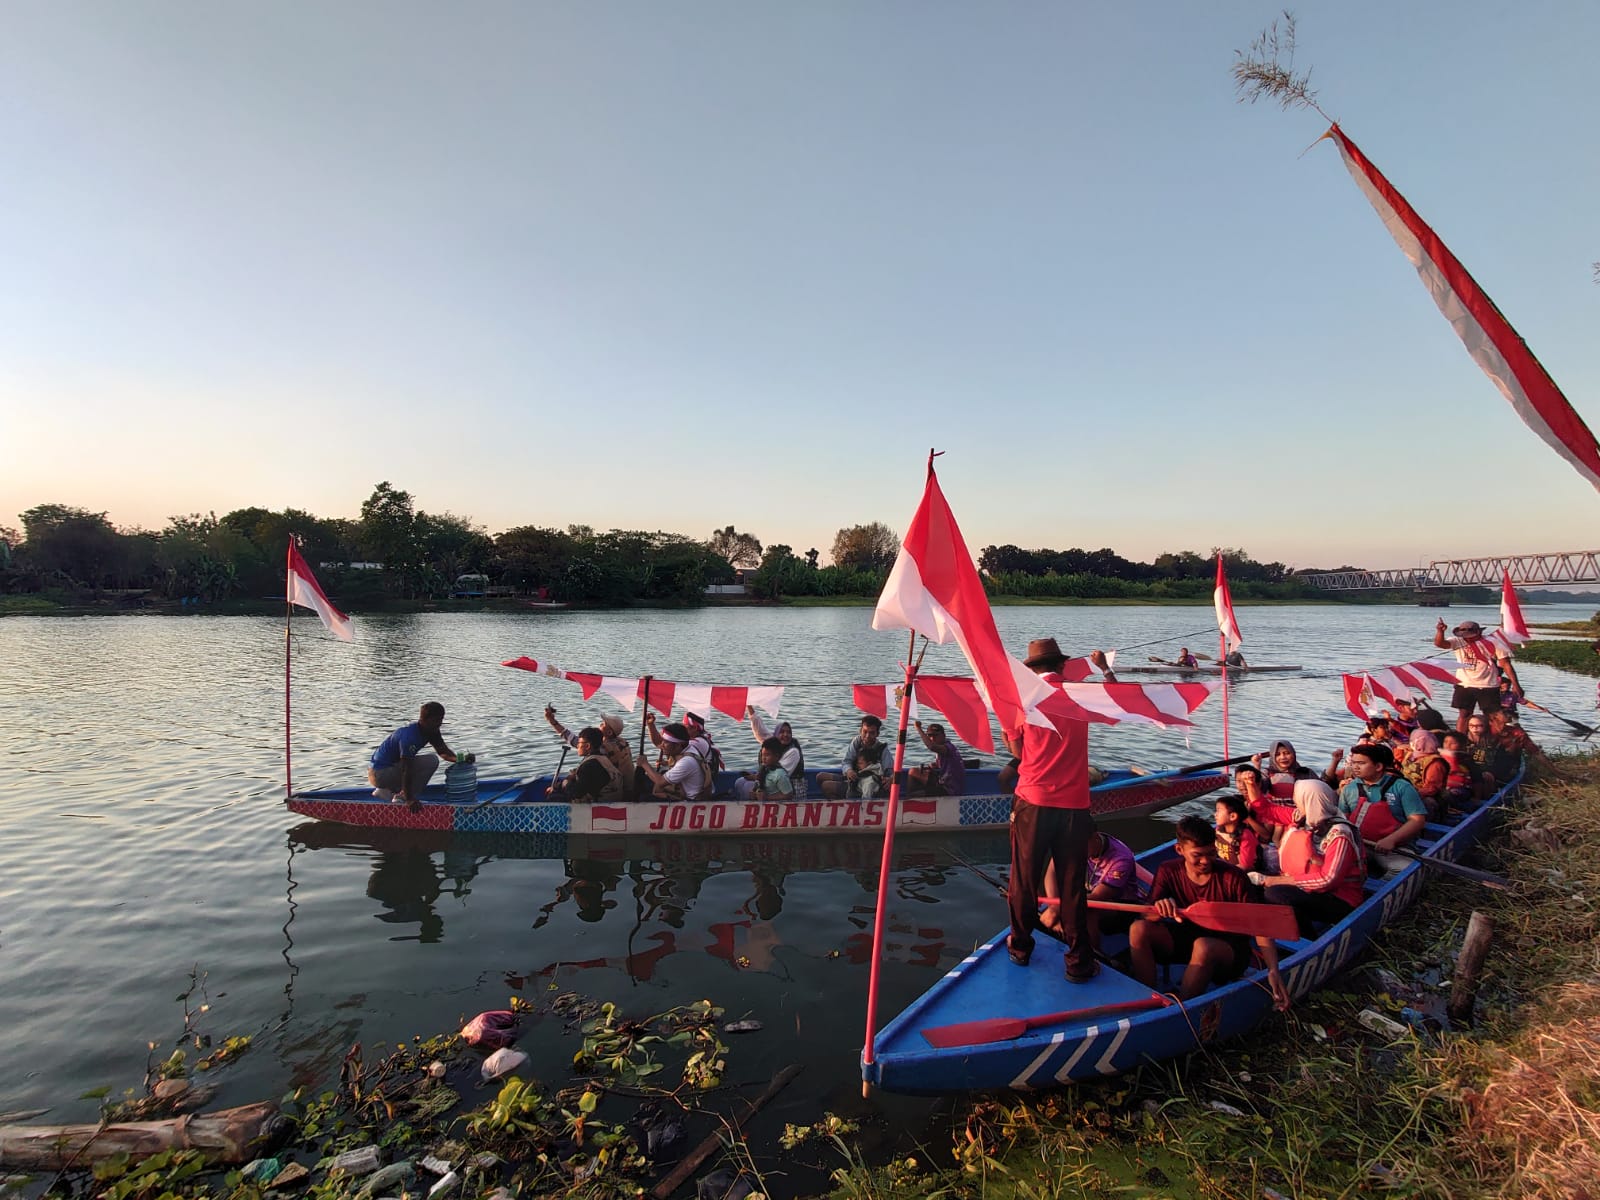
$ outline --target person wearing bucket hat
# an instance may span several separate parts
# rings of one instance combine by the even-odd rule
[[[1504,646],[1485,638],[1480,623],[1469,619],[1460,623],[1451,631],[1455,636],[1446,639],[1446,625],[1443,619],[1438,619],[1433,641],[1436,648],[1452,650],[1459,664],[1451,702],[1458,714],[1456,730],[1466,732],[1468,720],[1475,708],[1486,717],[1502,710],[1500,680],[1502,672],[1511,685],[1513,695],[1520,701],[1522,693],[1509,650]]]
[[[600,718],[598,727],[601,737],[600,751],[617,769],[624,784],[625,792],[632,793],[635,776],[635,767],[633,755],[626,739],[622,736],[624,725],[623,718],[615,714],[608,714]],[[568,729],[556,719],[556,708],[552,705],[547,705],[544,711],[545,718],[564,743],[577,750],[579,735]]]
[[[1028,966],[1039,921],[1039,890],[1052,868],[1061,898],[1060,919],[1069,948],[1063,965],[1069,982],[1085,982],[1099,973],[1091,942],[1085,884],[1089,841],[1093,826],[1090,809],[1087,725],[1047,699],[1040,707],[1054,729],[1026,724],[1018,738],[1008,740],[1008,749],[1020,759],[1011,824],[1011,864],[1008,903],[1011,925],[1007,951],[1014,965]],[[1023,663],[1055,688],[1065,681],[1060,673],[1067,660],[1053,637],[1031,640]]]

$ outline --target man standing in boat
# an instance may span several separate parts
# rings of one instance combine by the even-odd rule
[[[1011,928],[1008,949],[1012,963],[1025,967],[1030,962],[1038,919],[1039,890],[1048,869],[1053,866],[1061,897],[1060,912],[1063,933],[1069,945],[1065,958],[1065,978],[1071,982],[1087,982],[1099,972],[1090,937],[1085,883],[1089,840],[1093,829],[1090,808],[1087,724],[1064,713],[1064,706],[1052,703],[1060,692],[1038,707],[1055,729],[1025,724],[1020,737],[1008,738],[1008,750],[1020,759],[1012,813],[1010,886],[1008,894]],[[1057,689],[1064,681],[1059,671],[1067,660],[1053,637],[1031,640],[1024,664]]]
[[[1459,664],[1451,704],[1458,711],[1457,730],[1465,732],[1474,707],[1487,719],[1501,710],[1500,673],[1504,673],[1515,696],[1521,700],[1522,691],[1509,651],[1485,639],[1478,621],[1465,620],[1453,629],[1454,637],[1447,639],[1445,621],[1438,619],[1433,643],[1438,648],[1452,650]]]
[[[453,763],[458,759],[442,739],[442,725],[445,714],[444,706],[436,701],[421,705],[418,721],[400,728],[389,735],[371,755],[367,779],[374,789],[373,796],[383,800],[406,804],[414,811],[420,808],[420,794],[437,769],[441,758]],[[419,754],[425,746],[431,746],[438,754]]]

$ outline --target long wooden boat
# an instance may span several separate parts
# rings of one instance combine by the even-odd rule
[[[1207,674],[1219,674],[1222,669],[1217,663],[1202,663],[1194,667],[1185,667],[1172,664],[1139,665],[1116,668],[1117,674],[1177,674],[1184,675]],[[1227,667],[1230,676],[1248,674],[1301,672],[1304,668],[1300,665],[1268,665],[1236,667]]]
[[[1157,993],[1107,964],[1088,984],[1064,984],[1062,943],[1037,937],[1030,967],[1011,965],[1006,950],[1007,929],[1002,929],[882,1029],[875,1042],[874,1062],[862,1064],[865,1081],[886,1091],[921,1094],[1004,1088],[1030,1090],[1126,1071],[1144,1062],[1181,1056],[1208,1043],[1249,1032],[1272,1008],[1265,970],[1257,967],[1238,980],[1181,1004],[1174,995],[1182,965],[1175,966]],[[1280,968],[1289,993],[1298,1000],[1352,961],[1375,933],[1413,903],[1424,887],[1427,867],[1411,862],[1381,879],[1368,879],[1365,902],[1313,939],[1279,943]],[[1430,823],[1416,847],[1425,856],[1454,861],[1486,831],[1493,809],[1520,783],[1522,771],[1500,793],[1448,824]],[[935,1047],[923,1031],[992,1018],[1033,1018],[1022,1036],[980,1044]],[[1174,853],[1171,842],[1139,857],[1151,869]],[[1106,938],[1105,950],[1117,950],[1116,941]]]
[[[315,819],[356,826],[468,832],[707,836],[882,832],[888,805],[886,796],[868,800],[823,800],[813,772],[808,772],[808,799],[788,802],[746,802],[733,798],[734,772],[719,776],[715,799],[678,802],[651,800],[609,804],[571,803],[549,797],[549,776],[532,780],[480,779],[474,795],[453,800],[441,783],[424,789],[417,809],[375,798],[368,787],[298,792],[286,802],[292,812]],[[1003,829],[1008,825],[1012,798],[999,790],[994,768],[967,771],[968,794],[957,797],[903,799],[897,832]],[[1228,781],[1220,771],[1145,774],[1118,769],[1091,790],[1093,813],[1102,818],[1140,816],[1216,790]]]

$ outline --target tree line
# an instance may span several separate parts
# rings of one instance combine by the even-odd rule
[[[164,529],[117,528],[105,514],[61,504],[41,504],[21,514],[22,530],[0,526],[0,591],[77,602],[111,593],[209,602],[282,596],[285,546],[293,534],[335,601],[355,609],[446,598],[461,575],[478,573],[500,588],[580,604],[699,604],[710,585],[740,582],[757,598],[873,596],[880,591],[899,550],[899,534],[879,521],[840,529],[832,542],[830,566],[820,566],[820,550],[769,545],[729,524],[700,540],[673,532],[519,525],[492,536],[469,518],[419,510],[412,495],[385,482],[377,484],[355,518],[326,518],[296,509],[243,508],[227,513],[172,517]],[[990,593],[1038,597],[1201,597],[1209,594],[1214,560],[1192,552],[1162,554],[1149,564],[1130,561],[1107,550],[1025,550],[1008,545],[985,547],[978,561]],[[1235,591],[1240,596],[1304,594],[1281,563],[1257,563],[1238,549],[1223,552]]]

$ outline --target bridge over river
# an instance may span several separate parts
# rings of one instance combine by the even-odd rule
[[[1433,561],[1425,566],[1376,570],[1357,569],[1305,574],[1300,577],[1316,588],[1333,591],[1416,589],[1424,591],[1464,586],[1499,587],[1504,572],[1509,572],[1513,584],[1571,584],[1600,582],[1600,550],[1572,551]]]

